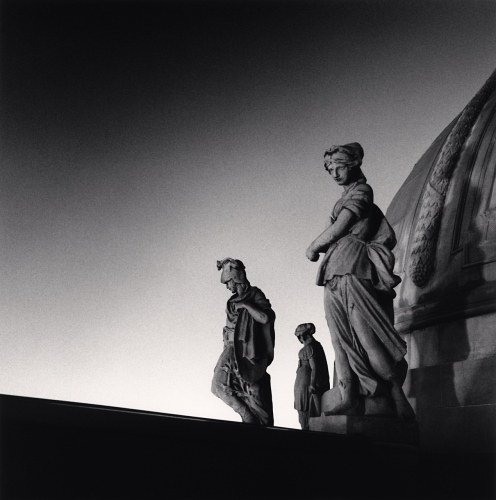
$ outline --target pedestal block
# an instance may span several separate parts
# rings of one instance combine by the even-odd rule
[[[396,414],[392,401],[390,397],[383,397],[379,396],[375,397],[368,397],[360,396],[360,402],[359,407],[350,412],[351,415],[372,415],[395,416]],[[321,400],[321,411],[326,412],[331,410],[341,402],[341,393],[338,387],[334,387],[323,394]]]
[[[361,435],[376,441],[409,445],[418,446],[419,440],[418,424],[415,420],[411,421],[402,421],[396,417],[382,416],[359,416],[340,415],[336,416],[313,417],[309,419],[309,427],[311,431],[327,432],[331,433],[351,435]]]

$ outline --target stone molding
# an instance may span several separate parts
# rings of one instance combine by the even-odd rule
[[[408,334],[417,329],[462,318],[466,318],[488,314],[496,312],[496,285],[494,282],[483,285],[470,293],[465,295],[457,293],[446,296],[439,300],[434,300],[416,305],[399,308],[395,308],[395,327],[397,331],[404,334]]]

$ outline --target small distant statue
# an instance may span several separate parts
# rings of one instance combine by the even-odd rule
[[[353,143],[340,146],[332,146],[324,153],[324,167],[338,185],[343,186],[344,190],[342,197],[334,206],[327,228],[308,247],[306,254],[309,261],[317,261],[320,253],[324,253],[317,276],[317,284],[324,287],[325,312],[335,353],[335,365],[342,401],[332,410],[326,413],[332,415],[351,414],[357,407],[359,393],[365,396],[391,395],[398,417],[405,419],[414,418],[414,412],[402,389],[406,371],[406,344],[394,328],[393,308],[394,288],[402,280],[393,274],[394,256],[391,251],[396,243],[395,234],[382,212],[374,203],[373,192],[361,169],[364,152],[360,144]]]
[[[274,425],[270,375],[265,371],[273,360],[274,354],[275,334],[274,329],[275,315],[268,300],[260,289],[251,285],[247,279],[244,264],[239,260],[227,258],[217,262],[217,270],[222,270],[221,281],[233,294],[227,302],[227,320],[223,332],[224,348],[215,368],[211,389],[213,393],[240,415],[243,422],[268,426]]]
[[[322,346],[313,336],[315,332],[315,326],[311,323],[305,323],[299,325],[296,329],[295,334],[298,339],[304,346],[298,353],[299,360],[296,378],[294,388],[294,407],[298,412],[299,420],[302,430],[309,430],[309,417],[316,417],[320,416],[321,410],[320,402],[322,394],[330,388],[328,367],[326,357]]]

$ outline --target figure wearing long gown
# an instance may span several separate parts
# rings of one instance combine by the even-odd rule
[[[312,261],[318,260],[320,252],[324,254],[317,276],[317,284],[324,287],[324,300],[325,312],[335,353],[335,365],[343,402],[328,414],[347,414],[358,405],[357,393],[367,396],[391,395],[399,418],[414,418],[414,413],[401,388],[404,379],[406,344],[394,328],[392,301],[395,295],[393,288],[400,282],[400,278],[393,273],[394,257],[391,251],[396,243],[394,232],[378,207],[374,204],[372,188],[368,185],[360,167],[363,159],[363,150],[357,142],[341,146],[333,146],[325,152],[325,167],[336,182],[344,188],[343,197],[334,205],[328,228],[307,248],[307,257]]]
[[[311,323],[306,323],[298,326],[295,333],[298,339],[304,346],[298,353],[299,360],[294,388],[294,407],[298,412],[300,425],[303,430],[309,429],[309,418],[319,416],[321,406],[320,402],[322,394],[330,388],[329,375],[326,357],[322,345],[312,336],[315,332],[315,326]]]

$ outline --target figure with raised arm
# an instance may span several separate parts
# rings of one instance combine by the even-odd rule
[[[395,234],[382,212],[374,203],[373,191],[361,169],[364,152],[360,144],[352,143],[340,146],[332,146],[324,152],[324,167],[338,185],[343,186],[343,194],[333,208],[327,227],[309,246],[305,254],[310,261],[318,261],[320,253],[324,254],[318,270],[317,284],[324,287],[325,313],[335,353],[335,365],[342,401],[325,415],[350,415],[357,411],[360,394],[367,396],[391,396],[398,417],[405,419],[415,418],[414,412],[403,391],[402,386],[406,373],[406,344],[394,328],[393,308],[394,288],[402,280],[393,273],[394,257],[391,251],[396,243]]]
[[[217,262],[217,269],[222,270],[221,281],[233,295],[228,299],[226,308],[227,320],[223,332],[224,348],[215,368],[211,389],[213,393],[240,415],[243,422],[267,426],[274,425],[270,376],[266,370],[273,360],[275,339],[274,327],[275,315],[268,300],[260,289],[251,285],[247,279],[244,264],[239,260],[227,258]]]
[[[299,359],[296,378],[294,388],[294,406],[298,413],[300,425],[303,430],[309,430],[309,417],[320,417],[321,410],[321,406],[320,402],[322,394],[330,388],[328,367],[326,357],[322,345],[314,338],[315,330],[314,324],[310,323],[299,324],[295,331],[295,335],[303,347],[298,354]]]

